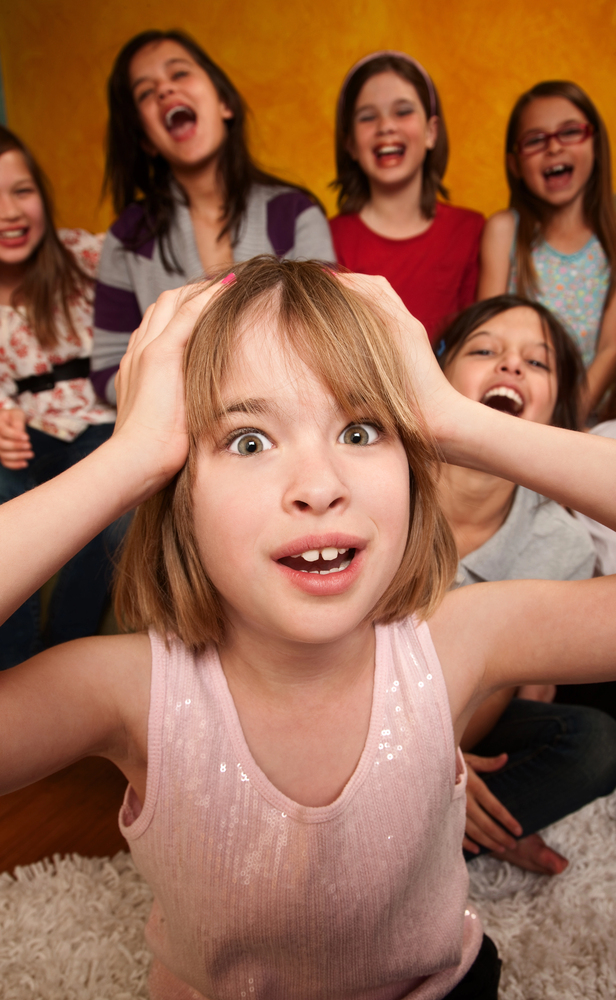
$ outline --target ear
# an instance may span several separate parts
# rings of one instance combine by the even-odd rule
[[[506,161],[507,167],[512,175],[518,179],[521,177],[520,173],[517,156],[513,153],[507,153],[506,157]]]
[[[439,117],[435,115],[429,118],[426,125],[426,149],[434,149],[438,138],[439,124]]]
[[[225,103],[221,101],[220,106],[221,116],[223,120],[231,120],[234,118],[234,114]]]
[[[345,145],[346,150],[353,160],[356,161],[357,157],[356,148],[354,139],[355,138],[351,135],[346,138]]]

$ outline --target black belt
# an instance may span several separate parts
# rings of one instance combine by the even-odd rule
[[[32,394],[52,389],[57,382],[88,377],[90,369],[90,358],[77,358],[61,365],[54,366],[51,371],[39,375],[35,375],[16,381],[18,395],[29,390]]]

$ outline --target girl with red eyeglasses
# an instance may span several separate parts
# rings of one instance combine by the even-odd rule
[[[547,81],[537,85],[517,99],[509,121],[506,142],[506,172],[511,193],[509,209],[495,214],[488,221],[483,234],[478,298],[484,299],[507,291],[538,300],[559,316],[580,347],[589,378],[585,412],[593,411],[616,376],[616,304],[613,278],[616,262],[616,213],[613,202],[609,140],[604,123],[591,100],[576,84],[566,81]]]

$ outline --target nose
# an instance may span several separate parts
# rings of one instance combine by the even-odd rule
[[[522,371],[522,360],[518,352],[514,350],[509,350],[500,358],[498,367],[500,371],[505,371],[512,374],[521,375]]]
[[[11,220],[18,219],[21,215],[21,210],[13,197],[7,192],[0,193],[0,217],[4,220]]]
[[[547,149],[549,153],[559,153],[562,149],[562,144],[559,139],[557,135],[554,134],[549,137]]]
[[[289,480],[285,490],[283,504],[286,511],[290,513],[312,514],[319,516],[331,511],[342,511],[348,504],[351,495],[333,455],[325,456],[316,450],[311,454],[303,453],[301,461],[297,461],[289,472]]]
[[[174,92],[175,88],[174,84],[172,80],[165,79],[158,84],[157,94],[159,101],[163,100],[170,94]]]
[[[395,129],[394,123],[392,118],[388,115],[383,115],[379,118],[378,125],[378,134],[386,134],[394,131]]]

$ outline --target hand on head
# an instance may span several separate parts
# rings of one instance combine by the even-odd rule
[[[27,468],[28,462],[34,457],[29,436],[26,430],[26,417],[24,411],[18,408],[0,410],[0,464],[6,468],[15,470]]]
[[[139,327],[133,334],[116,378],[118,414],[114,436],[134,445],[139,462],[144,466],[143,473],[150,485],[149,494],[161,488],[183,465],[189,452],[185,419],[183,362],[186,345],[201,313],[221,289],[223,283],[219,282],[197,291],[190,287],[162,293],[155,305],[148,308]]]

